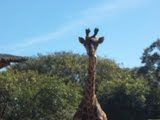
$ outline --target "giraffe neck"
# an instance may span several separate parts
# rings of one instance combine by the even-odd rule
[[[96,57],[94,56],[89,56],[88,72],[88,79],[86,80],[85,89],[85,95],[86,99],[90,101],[91,102],[92,102],[95,94],[95,84],[96,70]]]

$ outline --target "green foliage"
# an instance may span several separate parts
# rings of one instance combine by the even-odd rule
[[[121,68],[113,61],[108,59],[100,58],[98,58],[97,65],[97,71],[96,69],[97,74],[96,79],[97,77],[96,83],[97,81],[97,86],[104,80],[110,80],[108,81],[115,79],[113,78],[117,78],[118,77],[120,72],[121,72]]]
[[[29,120],[27,119],[37,120],[41,119],[60,120],[60,119],[67,120],[71,119],[75,111],[75,107],[76,107],[81,96],[79,92],[80,92],[80,89],[74,84],[70,84],[66,85],[64,82],[67,78],[60,79],[57,76],[51,77],[44,74],[38,74],[37,72],[31,71],[24,72],[10,71],[6,71],[8,72],[4,75],[0,75],[0,80],[3,84],[4,85],[0,87],[5,91],[9,91],[8,92],[9,95],[5,98],[6,103],[5,103],[7,108],[5,108],[5,112],[1,118],[5,119],[22,120]],[[9,97],[9,102],[6,98]]]
[[[109,119],[114,120],[120,119],[127,120],[141,120],[145,118],[145,111],[146,103],[145,105],[146,99],[147,98],[145,96],[149,93],[149,89],[145,80],[138,78],[140,79],[136,79],[132,77],[131,73],[128,72],[124,70],[123,72],[122,69],[120,74],[119,72],[119,76],[116,77],[109,81],[105,80],[99,85],[98,92],[100,102],[105,112],[109,114],[108,115]]]
[[[141,59],[142,59],[142,63],[145,65],[141,67],[138,70],[138,75],[141,75],[145,77],[145,78],[148,82],[151,90],[149,95],[147,97],[147,113],[150,118],[160,118],[160,39],[158,39],[158,40],[152,43],[149,47],[145,49],[143,55]]]
[[[87,56],[77,54],[62,52],[46,55],[39,54],[36,56],[31,58],[27,61],[23,63],[13,65],[5,71],[0,73],[0,119],[13,120],[71,120],[81,100],[82,94],[82,89],[86,79],[87,79],[87,69],[88,63]],[[113,61],[105,58],[98,57],[97,64],[97,77],[96,81],[97,93],[98,98],[102,107],[107,114],[110,120],[115,120],[119,119],[126,120],[141,120],[155,116],[160,114],[156,112],[159,108],[159,100],[160,88],[151,86],[152,80],[146,77],[146,73],[142,72],[139,74],[131,69],[127,69],[121,68]],[[153,108],[157,110],[153,112]],[[154,74],[150,74],[151,77]]]
[[[84,80],[86,76],[87,70],[87,57],[85,56],[81,56],[77,54],[61,52],[56,53],[47,55],[38,54],[38,56],[32,58],[26,62],[21,64],[17,64],[13,66],[12,65],[13,69],[16,69],[20,71],[24,71],[31,70],[36,71],[39,73],[41,73],[46,74],[50,76],[54,76],[55,75],[63,78],[64,77],[68,77],[69,81],[65,81],[68,82],[79,82],[83,83]]]
[[[148,79],[149,81],[150,79],[153,84],[159,84],[160,80],[160,41],[159,39],[153,43],[147,48],[144,51],[143,55],[141,59],[142,59],[142,64],[143,62],[144,66],[140,68],[139,72],[143,74],[145,74],[145,75]]]

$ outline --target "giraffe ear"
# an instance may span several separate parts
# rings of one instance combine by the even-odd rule
[[[84,44],[85,41],[84,38],[80,37],[79,38],[80,43]]]
[[[99,45],[101,43],[103,43],[104,39],[104,37],[100,37],[98,40]]]

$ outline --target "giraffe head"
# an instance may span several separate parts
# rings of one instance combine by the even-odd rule
[[[91,56],[96,56],[96,52],[98,45],[104,41],[104,37],[97,38],[96,36],[99,30],[98,28],[95,28],[94,33],[92,36],[89,35],[90,31],[90,29],[86,29],[86,35],[85,40],[83,37],[79,37],[79,40],[81,44],[83,44],[86,49],[88,55]]]

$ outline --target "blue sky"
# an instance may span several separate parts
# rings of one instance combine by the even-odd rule
[[[38,53],[44,54],[49,53],[60,51],[72,51],[75,53],[85,53],[84,47],[80,44],[78,40],[78,36],[84,36],[84,30],[89,27],[92,31],[97,26],[100,30],[98,36],[105,36],[105,42],[99,46],[97,53],[100,56],[106,57],[114,60],[122,66],[127,67],[133,67],[141,65],[140,57],[142,56],[143,50],[158,38],[160,38],[160,0],[87,0],[43,0],[1,0],[0,3],[0,53],[5,53],[26,56],[32,56]]]

